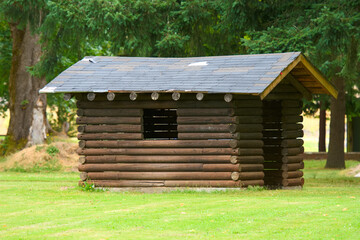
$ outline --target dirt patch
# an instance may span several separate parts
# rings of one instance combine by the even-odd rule
[[[77,143],[67,142],[54,142],[50,144],[45,144],[33,146],[22,150],[5,158],[7,160],[1,163],[0,164],[0,170],[31,171],[54,171],[58,170],[67,171],[77,171],[78,161],[78,156],[76,152],[77,147]]]
[[[350,176],[360,177],[360,164],[347,170],[344,171],[346,171],[345,174],[345,175]]]

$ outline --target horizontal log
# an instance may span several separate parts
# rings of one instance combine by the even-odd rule
[[[264,130],[271,129],[279,129],[287,131],[292,131],[301,130],[303,129],[303,125],[298,123],[289,124],[283,123],[264,123],[263,126]]]
[[[229,131],[232,133],[238,132],[243,133],[247,133],[262,132],[263,128],[262,124],[230,124],[229,127]]]
[[[284,155],[288,155],[291,156],[300,154],[304,153],[304,147],[302,146],[303,147],[287,148],[282,149],[281,153]]]
[[[177,111],[178,117],[185,116],[234,116],[234,114],[235,110],[231,108],[211,108],[207,109],[203,108],[203,109],[192,108],[190,109],[177,109]]]
[[[264,180],[242,180],[240,181],[240,185],[241,187],[256,186],[264,186]]]
[[[192,163],[138,163],[113,163],[111,164],[89,164],[79,165],[78,170],[81,172],[96,172],[111,171],[150,172],[184,172],[190,171],[191,172],[197,171],[212,172],[233,172],[241,170],[244,167],[237,164],[230,164],[232,163],[224,164],[214,164]],[[259,166],[255,167],[251,169],[259,170]],[[245,166],[246,169],[252,166]]]
[[[154,140],[135,140],[127,141],[123,140],[115,141],[85,141],[83,140],[79,142],[79,148],[141,148],[200,148],[214,148],[229,147],[236,148],[243,144],[247,144],[243,141],[231,140]],[[258,142],[254,142],[253,145],[254,145]]]
[[[270,130],[266,129],[262,131],[264,139],[265,138],[273,138],[275,137],[287,139],[292,139],[300,137],[303,137],[304,133],[303,134],[303,130],[291,131],[274,130]]]
[[[231,108],[216,108],[212,107],[214,108],[207,108],[209,109],[203,108],[191,108],[187,109],[185,108],[181,108],[177,109],[177,113],[179,117],[182,116],[258,116],[262,115],[262,109],[260,108],[235,108],[237,109]]]
[[[141,133],[85,133],[81,134],[78,134],[77,138],[80,140],[139,140],[143,139],[143,134]]]
[[[102,187],[106,188],[110,187],[164,187],[165,185],[164,181],[148,180],[122,180],[118,181],[114,180],[88,180],[85,182],[88,184],[94,184],[96,188],[97,187]],[[81,186],[85,186],[85,184],[83,181],[87,180],[85,178],[85,180],[79,182],[80,187]]]
[[[253,156],[231,156],[230,161],[230,162],[234,164],[238,163],[245,164],[262,164],[264,161],[264,157],[260,155],[256,156],[257,155]]]
[[[302,162],[298,163],[286,164],[275,162],[264,162],[264,171],[267,170],[274,169],[286,171],[294,171],[305,168],[304,167],[304,163]]]
[[[163,116],[172,117],[176,117],[177,115],[176,109],[165,109],[162,108],[158,109],[143,109],[144,114],[144,118],[151,118],[155,116]]]
[[[240,172],[258,172],[263,171],[264,167],[263,164],[240,164],[238,170]]]
[[[287,115],[283,116],[279,115],[263,115],[263,121],[266,122],[274,122],[291,123],[296,123],[304,121],[302,116],[294,115]]]
[[[236,116],[232,117],[226,116],[220,116],[216,117],[210,116],[205,118],[200,116],[191,117],[185,116],[179,116],[177,119],[177,123],[180,124],[228,124],[232,123],[236,124],[243,123],[262,123],[262,116]]]
[[[299,163],[303,161],[303,157],[299,155],[295,156],[284,156],[280,154],[264,154],[264,157],[265,161],[275,161],[285,163]]]
[[[282,140],[281,142],[281,146],[284,147],[288,148],[301,147],[304,143],[305,142],[301,139],[285,139],[287,140]]]
[[[239,172],[239,178],[237,179],[244,180],[260,180],[264,178],[264,174],[262,170],[261,172]]]
[[[103,156],[93,156],[79,157],[85,159],[83,163],[138,163],[232,163],[231,158],[233,157],[230,155],[185,155],[181,156],[165,155],[151,155],[147,156],[135,155],[107,155]],[[239,162],[241,161],[237,161],[233,163],[235,164]],[[257,157],[260,158],[261,156]]]
[[[111,117],[115,116],[130,117],[138,117],[143,115],[143,110],[141,109],[79,109],[77,110],[77,114],[78,116],[97,117],[106,117],[104,116]]]
[[[301,171],[291,171],[273,170],[264,170],[265,177],[270,177],[287,178],[299,178],[303,176],[303,172]]]
[[[78,154],[83,155],[240,155],[240,151],[239,149],[225,148],[154,148],[125,148],[103,149],[95,149],[92,148],[88,149],[77,149]],[[242,149],[241,152],[247,153],[246,149]],[[260,148],[257,152],[261,152],[262,155],[262,152]],[[255,152],[253,149],[250,150]]]
[[[304,179],[302,178],[285,179],[279,178],[264,178],[265,184],[266,185],[272,185],[288,187],[289,186],[303,186],[304,182]]]
[[[79,124],[142,124],[142,117],[79,117],[76,119],[76,123]]]
[[[240,187],[240,181],[224,180],[190,180],[186,181],[176,180],[165,180],[165,186],[168,187],[222,187],[220,188],[227,187]]]
[[[296,138],[300,138],[304,136],[304,134],[303,130],[299,130],[297,131],[283,131],[282,133],[282,137],[284,137],[286,139]]]
[[[234,188],[235,187],[261,186],[265,185],[264,184],[264,180],[249,180],[243,181],[221,180],[167,180],[163,181],[155,180],[88,180],[87,183],[89,184],[93,184],[97,187],[102,187],[106,188],[110,187],[219,187],[223,188],[230,187]],[[80,186],[84,186],[84,182],[80,181],[79,184]]]
[[[260,148],[264,145],[262,140],[233,140],[228,144],[233,148]],[[209,141],[211,140],[206,140]]]
[[[88,172],[86,179],[97,180],[231,180],[233,172]],[[83,181],[84,176],[82,176]]]
[[[196,147],[205,148],[227,147],[236,148],[260,148],[264,145],[262,140],[159,140],[153,141],[155,140],[126,141],[122,140],[116,141],[88,141],[82,140],[78,143],[80,148],[142,148],[168,148],[187,148],[191,147],[196,148]]]
[[[259,100],[235,100],[230,102],[220,101],[195,101],[195,99],[192,101],[150,101],[152,100],[144,101],[111,101],[113,102],[105,101],[98,101],[94,102],[78,101],[77,106],[78,108],[87,109],[117,109],[140,108],[144,109],[165,108],[224,108],[228,107],[247,108],[262,107],[262,102]]]
[[[240,132],[234,133],[201,133],[195,132],[197,133],[178,133],[178,139],[187,140],[185,139],[190,140],[200,139],[198,140],[205,139],[228,139],[247,140],[261,140],[263,136],[261,132],[253,133],[238,133]]]
[[[134,133],[141,133],[143,130],[143,126],[141,125],[120,124],[119,124],[115,125],[82,125],[78,126],[78,131],[81,133],[102,133],[106,132],[111,133],[121,132]]]
[[[300,154],[304,152],[304,147],[290,148],[283,148],[279,146],[270,146],[264,145],[263,149],[265,154],[280,154],[286,156],[291,156]]]
[[[188,133],[209,132],[218,132],[225,133],[230,131],[229,128],[230,125],[228,124],[214,124],[212,125],[178,125],[178,132],[181,133],[187,132]]]
[[[296,156],[284,156],[282,160],[283,163],[299,163],[303,162],[303,157],[300,155]]]
[[[280,115],[284,116],[289,115],[301,115],[302,113],[302,108],[298,107],[295,107],[281,108],[281,106],[277,106],[273,107],[269,106],[268,108],[268,106],[263,109],[263,115]]]
[[[263,141],[265,146],[275,145],[280,146],[284,148],[291,148],[300,147],[303,145],[304,141],[301,139],[278,139],[264,138],[264,140]]]
[[[282,181],[282,185],[285,186],[303,186],[304,184],[304,178],[294,178],[290,179],[285,179]]]

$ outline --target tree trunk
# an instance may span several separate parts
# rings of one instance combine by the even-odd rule
[[[345,120],[345,111],[346,107],[345,96],[345,79],[341,77],[336,77],[334,80],[334,84],[338,91],[338,99],[331,98],[331,103],[330,108],[331,112],[330,129],[330,133],[329,148],[327,160],[325,168],[345,168],[344,149]]]
[[[321,152],[326,152],[326,111],[325,104],[322,100],[320,103],[320,108],[319,125],[319,138],[318,151]]]
[[[347,152],[353,152],[353,123],[350,117],[347,117]]]
[[[45,79],[32,76],[26,68],[33,66],[39,62],[41,54],[41,47],[39,43],[39,36],[31,33],[28,25],[25,29],[19,29],[17,24],[10,24],[13,43],[12,58],[12,62],[9,81],[9,91],[10,97],[9,101],[10,117],[10,121],[7,134],[8,136],[8,147],[7,152],[22,148],[26,146],[43,143],[46,136],[46,96],[38,93],[39,89],[43,87],[46,83]]]

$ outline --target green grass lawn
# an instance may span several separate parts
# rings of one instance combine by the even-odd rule
[[[156,194],[102,192],[86,192],[77,187],[78,173],[28,173],[0,172],[0,239],[233,239],[360,239],[360,179],[343,176],[339,170],[323,170],[324,161],[306,161],[304,190],[276,190],[260,191],[256,189],[240,191],[217,192],[209,193],[188,191]],[[349,166],[358,164],[358,162],[348,161]]]

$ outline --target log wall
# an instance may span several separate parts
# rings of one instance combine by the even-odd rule
[[[89,181],[100,187],[246,187],[250,185],[264,185],[264,172],[263,113],[263,105],[259,97],[247,96],[235,96],[231,102],[224,102],[224,95],[206,95],[202,101],[197,101],[194,94],[183,94],[178,101],[171,100],[171,94],[160,94],[159,99],[155,101],[151,100],[150,94],[139,94],[138,100],[132,101],[128,98],[128,94],[117,94],[114,100],[110,102],[106,100],[106,94],[97,94],[94,101],[88,101],[85,94],[78,96],[78,131],[80,162],[81,181]],[[163,139],[159,140],[144,138],[144,109],[177,109],[176,123],[171,123],[172,139]]]
[[[280,84],[263,100],[263,116],[264,168],[264,179],[265,185],[277,187],[300,186],[304,185],[303,172],[301,171],[304,167],[302,155],[304,151],[302,136],[303,138],[302,112],[302,97],[292,85],[285,82]]]

